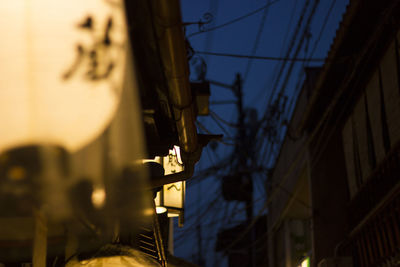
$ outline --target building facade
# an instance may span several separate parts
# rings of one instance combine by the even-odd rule
[[[268,224],[270,233],[269,244],[270,266],[300,266],[305,259],[309,258],[312,266],[399,266],[400,228],[399,206],[400,192],[399,188],[400,104],[400,38],[399,23],[400,5],[398,1],[350,1],[325,63],[308,92],[303,88],[269,185],[269,215]]]

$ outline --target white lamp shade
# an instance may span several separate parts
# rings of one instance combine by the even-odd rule
[[[168,184],[163,186],[164,202],[163,204],[168,207],[172,207],[180,209],[184,208],[185,189],[185,181],[175,182],[177,183]]]
[[[0,5],[0,35],[2,39],[0,46],[0,120],[1,124],[0,137],[0,152],[12,147],[24,145],[39,144],[59,145],[71,151],[77,150],[98,136],[112,119],[119,102],[125,68],[125,57],[127,34],[123,2],[122,0],[71,0],[64,1],[44,0],[19,0],[17,1],[3,1]]]
[[[168,207],[172,207],[180,209],[184,208],[185,188],[185,181],[180,181],[178,182],[164,185],[163,188],[164,205]],[[184,170],[184,166],[182,164],[180,152],[180,148],[178,146],[174,146],[172,150],[169,151],[169,155],[163,158],[163,166],[165,170],[165,175],[182,172]]]
[[[161,191],[157,193],[155,200],[156,208],[157,213],[162,213],[168,210],[168,217],[174,217],[179,216],[180,212],[178,212],[184,208],[185,195],[185,191],[186,181],[181,181],[173,183],[164,185]],[[184,171],[184,167],[181,160],[180,149],[178,146],[174,146],[174,148],[169,151],[169,155],[166,156],[161,159],[165,171],[165,175],[168,175]]]

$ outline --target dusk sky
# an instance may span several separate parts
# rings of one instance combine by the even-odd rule
[[[269,7],[238,21],[211,31],[196,34],[199,30],[197,25],[186,26],[186,34],[194,51],[282,58],[287,57],[325,59],[349,0],[196,0],[181,0],[183,22],[195,22],[203,19],[204,14],[209,13],[213,16],[212,22],[203,26],[206,30],[226,23],[253,12],[269,4]],[[232,153],[236,129],[225,122],[236,123],[237,119],[236,106],[232,104],[216,105],[214,101],[235,100],[234,94],[226,89],[211,85],[210,109],[223,120],[210,116],[197,119],[205,129],[215,134],[224,134],[223,143],[219,143],[217,148],[213,150],[210,146],[204,149],[200,162],[196,165],[197,175],[188,182],[185,209],[185,226],[181,229],[175,228],[175,255],[199,264],[199,255],[205,260],[205,266],[227,266],[223,254],[214,252],[216,236],[219,230],[237,225],[245,220],[244,203],[233,202],[229,203],[223,200],[220,189],[220,181],[223,175],[229,173],[229,167],[224,168],[215,175],[199,175],[199,170],[203,170],[215,165]],[[292,63],[287,61],[285,66],[280,65],[284,61],[237,58],[198,54],[193,58],[201,57],[207,65],[206,79],[230,84],[234,82],[236,73],[240,73],[243,78],[244,107],[258,109],[258,120],[265,112],[269,102],[275,99],[279,90],[288,98],[282,120],[290,120],[290,112],[294,105],[304,75],[303,66],[321,66],[324,62],[305,62],[299,61],[294,63],[285,86],[283,82]],[[267,214],[267,210],[263,209],[266,198],[264,187],[266,176],[265,172],[254,175],[254,215]],[[260,134],[256,139],[259,164],[268,168],[279,151],[279,147],[270,148]],[[298,34],[288,55],[288,50],[297,28]],[[302,10],[306,10],[300,27],[297,27]],[[265,162],[265,156],[269,152],[271,156],[270,162]],[[281,140],[285,131],[284,126],[280,125]],[[199,247],[199,232],[201,236],[201,246]],[[198,128],[200,132],[205,133],[203,129]],[[192,75],[195,70],[192,65]]]

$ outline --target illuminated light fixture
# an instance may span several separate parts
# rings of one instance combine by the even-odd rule
[[[167,210],[168,209],[162,206],[156,206],[156,213],[159,214],[165,213]]]
[[[0,3],[0,33],[2,40],[0,47],[0,119],[2,126],[0,133],[0,153],[12,148],[31,145],[44,145],[59,146],[71,151],[79,149],[100,135],[112,118],[118,106],[125,69],[127,30],[124,14],[123,0],[72,0],[64,1],[42,0],[23,0],[19,1],[8,1]]]
[[[162,158],[158,156],[157,156],[153,159],[143,159],[139,161],[139,163],[143,163],[154,162],[161,164],[162,164]]]
[[[185,181],[180,181],[178,182],[164,185],[161,191],[157,193],[155,200],[156,208],[156,212],[159,213],[167,212],[168,217],[179,217],[180,225],[184,224],[183,223],[183,216],[185,196]],[[184,171],[183,163],[181,158],[180,149],[178,146],[174,146],[174,148],[169,151],[169,155],[162,158],[162,164],[164,168],[166,175],[177,173]]]
[[[297,267],[310,267],[310,257],[305,257],[307,258],[304,258],[300,265]]]
[[[95,187],[91,195],[91,199],[92,203],[95,208],[100,209],[103,207],[104,207],[106,199],[106,192],[104,188],[102,187],[97,187],[96,189]]]

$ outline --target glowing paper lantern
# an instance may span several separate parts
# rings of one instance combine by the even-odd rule
[[[0,153],[7,149],[15,146],[48,144],[61,146],[71,151],[77,150],[98,136],[111,120],[119,102],[125,68],[125,47],[127,31],[125,22],[123,0],[71,0],[65,1],[43,0],[19,0],[17,1],[3,1],[0,5],[0,35],[2,39],[0,46],[0,120],[2,124],[0,132]]]
[[[164,185],[162,190],[157,193],[156,202],[156,212],[161,213],[168,212],[168,217],[176,217],[180,215],[183,210],[184,206],[185,192],[185,181]]]
[[[159,192],[158,192],[155,200],[156,204],[156,209],[157,213],[168,212],[168,217],[174,217],[182,215],[183,210],[184,206],[185,194],[185,181],[181,181],[179,182],[163,185],[163,189]],[[168,156],[162,158],[162,163],[165,171],[165,175],[182,172],[184,169],[181,158],[180,153],[180,148],[174,145],[174,149],[170,150]]]

